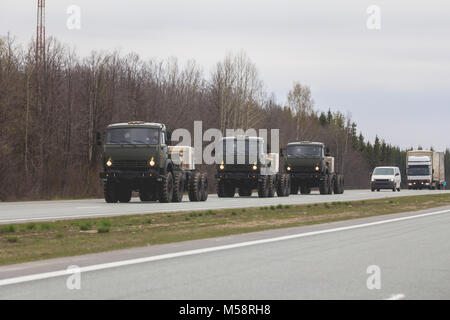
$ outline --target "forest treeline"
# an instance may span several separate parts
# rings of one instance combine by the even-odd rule
[[[311,91],[307,85],[296,82],[288,94],[285,105],[278,103],[273,95],[268,93],[256,67],[245,53],[229,54],[207,74],[193,59],[181,66],[175,58],[164,60],[144,60],[134,53],[123,55],[118,52],[92,52],[88,57],[79,57],[74,50],[51,38],[47,42],[45,63],[36,62],[34,45],[31,41],[27,47],[20,46],[10,34],[0,38],[0,201],[20,199],[46,199],[102,196],[102,185],[98,175],[101,169],[101,147],[96,145],[96,132],[103,132],[109,123],[142,120],[165,123],[169,129],[182,128],[192,130],[194,120],[203,120],[203,128],[238,129],[258,128],[280,129],[280,145],[297,140],[324,141],[337,159],[337,169],[345,174],[347,188],[368,188],[370,171],[377,165],[397,165],[405,169],[405,151],[377,138],[374,143],[366,140],[351,117],[338,111],[318,112],[315,108]],[[209,179],[214,182],[214,169],[208,166]]]

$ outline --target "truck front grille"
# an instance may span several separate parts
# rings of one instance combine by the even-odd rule
[[[147,161],[143,160],[113,160],[113,168],[146,168],[149,166],[148,165]]]

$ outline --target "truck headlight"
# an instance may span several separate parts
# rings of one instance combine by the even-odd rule
[[[291,167],[289,165],[287,168],[287,171],[291,171]]]
[[[390,181],[393,182],[396,180],[393,178],[391,178]]]
[[[219,167],[221,169],[219,170],[224,170],[225,167],[223,163],[221,163]]]
[[[155,162],[153,156],[149,162],[149,164],[152,168],[155,164]]]
[[[252,168],[253,170],[257,170],[257,168],[258,168],[256,163],[255,163]]]
[[[112,161],[110,158],[106,163],[107,166],[110,167],[112,166]]]
[[[319,165],[318,167],[317,165],[315,168],[316,171],[319,171],[320,169]]]

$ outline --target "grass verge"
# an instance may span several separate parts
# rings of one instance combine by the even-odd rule
[[[430,208],[450,205],[450,195],[446,194],[430,195],[347,202],[340,202],[300,205],[281,205],[250,208],[167,213],[154,213],[145,215],[132,215],[102,218],[5,225],[0,227],[0,265],[68,256],[93,253],[118,249],[175,242],[237,234],[272,229],[315,224],[403,212],[424,210]]]

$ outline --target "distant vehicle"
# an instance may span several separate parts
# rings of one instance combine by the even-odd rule
[[[320,194],[344,194],[344,176],[335,171],[335,158],[330,156],[325,153],[325,144],[318,142],[305,142],[293,142],[288,144],[286,148],[285,163],[285,169],[290,176],[291,182],[291,194],[298,194],[300,188],[301,194],[310,194],[312,188],[319,188]]]
[[[444,153],[424,150],[407,151],[407,171],[408,189],[428,189],[432,190],[437,189],[443,189],[445,181],[445,170]]]
[[[394,192],[398,191],[399,193],[401,190],[401,186],[402,180],[400,170],[398,167],[378,167],[374,169],[371,179],[371,189],[373,193],[376,189],[379,193],[381,189],[389,189]]]
[[[258,196],[262,198],[275,196],[282,197],[289,196],[290,185],[289,184],[289,176],[286,174],[279,173],[279,153],[270,153],[266,154],[264,151],[264,139],[260,137],[241,136],[223,137],[216,148],[217,192],[219,198],[229,198],[234,197],[237,189],[239,196],[246,197],[252,195],[253,190],[257,190]]]
[[[100,177],[104,183],[104,195],[106,203],[129,202],[133,191],[139,192],[140,201],[181,202],[186,189],[191,201],[205,201],[208,196],[208,186],[207,175],[196,170],[194,164],[194,150],[190,147],[169,146],[170,142],[170,135],[164,124],[139,121],[133,121],[126,123],[111,124],[107,127],[102,156],[103,168]],[[101,144],[100,134],[97,134],[97,144]]]

